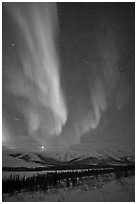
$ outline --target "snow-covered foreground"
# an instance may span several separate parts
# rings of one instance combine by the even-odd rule
[[[23,192],[11,195],[5,194],[3,196],[3,201],[19,202],[27,202],[32,201],[30,202],[37,201],[37,202],[44,201],[58,201],[85,202],[87,201],[91,202],[93,201],[97,202],[102,201],[102,202],[106,201],[121,202],[134,201],[135,199],[135,176],[130,174],[128,175],[120,176],[113,173],[109,173],[111,174],[93,176],[89,177],[85,177],[81,179],[77,182],[77,185],[70,185],[67,188],[65,184],[63,188],[56,188],[52,187],[47,190],[48,191],[42,192],[44,191],[30,192]]]

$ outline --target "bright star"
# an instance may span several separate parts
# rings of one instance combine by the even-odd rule
[[[14,120],[19,121],[19,118],[14,118]]]

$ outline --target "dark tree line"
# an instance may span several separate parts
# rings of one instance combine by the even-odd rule
[[[22,177],[18,175],[14,176],[11,175],[8,179],[5,180],[4,178],[2,181],[2,193],[11,193],[25,191],[36,191],[41,190],[45,191],[50,187],[54,187],[54,188],[58,187],[62,187],[62,180],[66,179],[65,180],[65,186],[68,187],[77,185],[77,178],[81,178],[85,176],[87,177],[91,175],[94,175],[95,177],[100,174],[107,174],[115,171],[114,170],[113,168],[110,172],[110,170],[107,170],[103,171],[98,169],[98,170],[93,171],[89,171],[89,170],[85,172],[84,171],[78,172],[62,172],[60,173],[56,171],[55,173],[38,174],[31,177]],[[121,175],[127,176],[128,175],[128,171],[126,168],[123,172],[119,169],[116,170],[115,173],[117,177],[121,177]]]
[[[29,191],[27,192],[34,191],[42,190],[44,191],[48,190],[49,187],[60,187],[62,186],[61,182],[64,178],[64,176],[63,175],[58,176],[57,174],[38,174],[35,176],[30,177],[26,178],[25,176],[23,177],[18,176],[20,175],[13,176],[11,175],[7,180],[3,180],[2,183],[2,193],[11,193],[18,192],[18,193],[22,191]],[[75,178],[67,178],[65,181],[65,185],[66,187],[70,187],[70,183],[74,186],[76,185],[77,179]]]

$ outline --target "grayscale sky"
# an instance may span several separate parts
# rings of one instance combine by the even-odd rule
[[[134,149],[135,125],[135,52],[134,48],[135,40],[135,3],[76,3],[3,3],[2,24],[3,38],[2,63],[3,91],[2,89],[3,115],[3,147],[39,151],[43,144],[48,150],[68,148],[71,150],[77,150],[82,152],[105,148]]]

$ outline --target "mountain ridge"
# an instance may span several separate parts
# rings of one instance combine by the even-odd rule
[[[30,168],[41,167],[46,167],[53,166],[53,167],[65,165],[100,165],[104,164],[113,165],[119,165],[126,164],[135,163],[135,156],[134,151],[129,152],[117,151],[106,149],[107,150],[102,150],[95,152],[93,152],[86,154],[66,152],[58,152],[54,153],[48,152],[42,151],[44,152],[27,152],[10,150],[4,151],[2,153],[2,167],[26,167]]]

